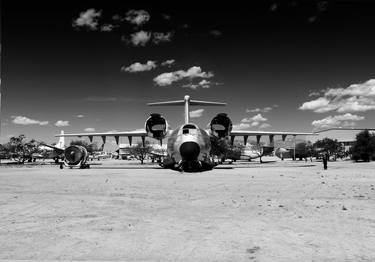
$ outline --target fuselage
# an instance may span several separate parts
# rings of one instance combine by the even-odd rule
[[[209,134],[204,130],[192,123],[188,123],[181,126],[173,131],[168,139],[167,152],[168,156],[166,160],[166,167],[184,170],[185,171],[198,171],[212,169],[213,165],[210,155],[211,143]]]

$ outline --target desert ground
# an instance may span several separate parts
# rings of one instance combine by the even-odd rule
[[[353,163],[349,161],[328,162],[328,170],[323,170],[321,162],[281,161],[261,165],[257,163],[237,163],[203,173],[182,173],[147,165],[145,170],[135,164],[130,166],[112,165],[103,161],[103,165],[94,166],[90,169],[60,169],[56,166],[30,167],[0,167],[0,260],[13,260],[49,261],[53,260],[106,261],[375,261],[375,163]]]

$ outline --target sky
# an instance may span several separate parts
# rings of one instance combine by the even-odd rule
[[[192,99],[226,102],[227,107],[191,107],[192,121],[204,128],[217,113],[225,112],[231,118],[235,129],[281,131],[310,131],[333,127],[352,127],[375,128],[375,50],[374,17],[375,5],[372,1],[262,1],[245,5],[240,2],[202,4],[202,1],[176,2],[161,1],[157,3],[142,1],[65,1],[46,3],[39,0],[21,4],[14,1],[2,2],[1,27],[1,96],[1,142],[7,141],[9,137],[21,134],[47,142],[57,141],[52,135],[61,132],[85,132],[128,131],[141,129],[151,112],[161,113],[173,129],[183,124],[183,107],[146,107],[146,102],[152,102],[183,99],[184,95],[190,95]]]

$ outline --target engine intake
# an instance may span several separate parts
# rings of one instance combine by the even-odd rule
[[[216,137],[223,138],[229,136],[232,129],[232,122],[228,116],[224,113],[221,113],[219,114],[213,118],[210,124],[211,131],[212,135]]]
[[[64,153],[65,159],[65,161],[67,164],[72,166],[80,164],[83,165],[86,161],[88,157],[88,153],[85,147],[78,145],[72,145],[65,149]]]
[[[159,114],[155,113],[152,113],[148,119],[147,119],[145,124],[145,128],[149,136],[156,139],[162,139],[166,136],[167,132],[167,122],[165,118]]]

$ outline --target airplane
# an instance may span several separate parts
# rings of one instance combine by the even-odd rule
[[[80,137],[87,136],[92,143],[94,137],[101,137],[104,145],[108,136],[113,136],[119,145],[119,137],[128,137],[130,145],[133,137],[141,137],[143,144],[145,144],[145,138],[148,137],[161,141],[165,138],[168,138],[167,145],[167,155],[161,164],[162,167],[180,171],[191,172],[199,172],[213,169],[216,164],[213,159],[210,153],[211,145],[211,141],[210,137],[214,137],[225,140],[233,144],[234,140],[236,136],[243,136],[245,146],[249,136],[256,136],[258,145],[262,136],[269,136],[270,144],[273,145],[274,135],[281,135],[283,142],[288,135],[295,137],[298,135],[313,135],[313,133],[285,132],[252,131],[244,130],[232,130],[232,122],[226,113],[219,113],[210,122],[210,129],[206,130],[191,122],[189,113],[190,106],[225,106],[226,103],[192,100],[189,95],[185,95],[183,100],[149,103],[148,106],[184,106],[184,124],[174,129],[170,129],[166,120],[160,113],[151,113],[146,121],[144,130],[140,131],[111,132],[95,133],[82,133],[62,134],[54,135],[58,137]],[[71,158],[66,157],[66,164],[76,166],[81,160],[84,167],[85,163],[85,155],[78,147],[68,153]]]
[[[51,158],[56,162],[54,163],[58,164],[60,159],[64,159],[65,144],[64,131],[61,131],[59,140],[56,145],[51,145],[43,143],[41,143],[41,147],[48,148],[51,150],[50,155],[49,153],[49,158]]]
[[[274,146],[265,146],[252,145],[248,146],[244,146],[240,148],[236,148],[229,151],[225,159],[229,159],[234,161],[241,160],[246,160],[250,162],[251,160],[259,158],[260,163],[262,163],[262,157],[264,156],[268,156],[273,155],[274,150]]]

